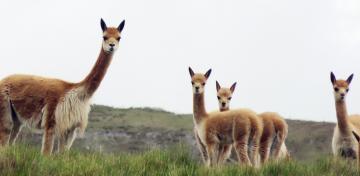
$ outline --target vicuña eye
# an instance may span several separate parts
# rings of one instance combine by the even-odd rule
[[[121,38],[122,37],[119,37],[115,40],[119,41]]]
[[[233,97],[228,97],[228,100],[231,100],[232,98]]]
[[[202,83],[202,86],[205,86],[205,83]]]
[[[108,40],[108,37],[104,36],[103,38],[104,40]]]
[[[335,87],[334,89],[337,93],[339,90],[339,88]]]
[[[350,91],[348,90],[350,89],[346,89],[346,92]]]
[[[194,85],[194,82],[192,80],[191,84]]]
[[[221,97],[217,96],[217,99],[220,100],[220,98]]]

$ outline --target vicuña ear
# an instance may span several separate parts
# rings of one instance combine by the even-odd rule
[[[125,24],[125,20],[123,20],[118,27],[117,30],[121,33],[123,29]]]
[[[233,84],[230,88],[230,89],[232,93],[236,90],[235,89],[237,83],[236,82],[234,83]]]
[[[107,28],[106,24],[102,18],[101,19],[101,27],[103,32],[104,32],[108,29]]]
[[[359,138],[358,134],[353,131],[352,132],[358,142],[360,141],[360,136]]]
[[[348,80],[346,80],[348,84],[350,84],[353,78],[353,75],[355,74],[351,74],[347,79]]]
[[[221,88],[221,87],[219,83],[218,82],[217,80],[216,82],[216,87],[217,93]]]
[[[205,73],[204,77],[205,75],[206,79],[208,79],[211,73],[212,69],[210,69]]]
[[[189,72],[191,77],[193,77],[195,74],[191,67],[189,67]]]
[[[335,84],[336,80],[336,78],[333,72],[331,72],[331,77],[330,75],[332,84]]]

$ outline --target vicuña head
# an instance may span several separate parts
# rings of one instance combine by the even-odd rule
[[[107,27],[107,26],[103,19],[101,19],[101,26],[103,33],[103,42],[102,46],[105,52],[110,53],[112,53],[117,50],[118,46],[119,46],[119,42],[121,38],[121,33],[123,29],[125,24],[125,20],[123,20],[117,28],[113,27]]]
[[[332,71],[331,74],[331,81],[333,85],[335,100],[337,101],[341,101],[345,100],[347,94],[349,90],[349,86],[352,80],[353,76],[353,74],[352,74],[345,80],[337,80]]]
[[[229,88],[225,88],[221,87],[217,80],[216,82],[217,97],[218,101],[219,107],[221,111],[229,110],[230,104],[231,99],[236,86],[236,82],[232,84],[233,85]]]
[[[196,94],[202,94],[204,92],[204,88],[206,84],[207,80],[208,79],[210,75],[212,70],[210,69],[204,74],[198,73],[194,73],[194,71],[189,66],[189,71],[191,78],[191,82],[193,89],[193,93]]]

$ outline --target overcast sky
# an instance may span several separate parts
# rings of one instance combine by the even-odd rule
[[[58,1],[40,0],[25,1],[13,0],[0,1],[0,78],[16,73],[24,73],[58,78],[74,82],[79,81],[87,75],[97,58],[101,46],[102,34],[100,26],[100,17],[104,18],[108,26],[118,26],[122,19],[126,20],[119,49],[116,53],[105,78],[93,99],[93,103],[122,107],[156,107],[179,113],[192,113],[192,91],[187,67],[191,66],[195,72],[204,72],[210,68],[214,69],[206,87],[206,106],[209,111],[217,109],[215,83],[216,79],[224,86],[230,86],[234,81],[238,83],[231,105],[232,108],[247,107],[259,112],[266,111],[277,111],[287,118],[323,121],[336,121],[335,108],[330,79],[330,71],[334,71],[338,78],[345,78],[351,74],[355,74],[347,100],[349,113],[360,113],[360,0],[354,0],[215,0],[130,0],[126,1],[116,0],[111,1],[67,0]]]

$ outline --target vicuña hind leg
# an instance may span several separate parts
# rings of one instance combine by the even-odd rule
[[[45,121],[45,128],[43,137],[42,150],[42,154],[46,155],[50,155],[52,153],[54,145],[55,133],[55,125],[56,125],[55,121],[54,110],[56,108],[52,109],[50,105],[48,109],[47,108],[47,113]]]
[[[273,151],[273,155],[276,160],[279,159],[279,155],[281,150],[281,148],[285,141],[286,136],[285,136],[283,132],[278,132],[276,135],[276,140],[275,145]]]
[[[11,132],[12,124],[10,109],[9,103],[7,99],[0,95],[0,147],[3,146],[7,145],[9,141],[9,137]]]
[[[10,145],[13,145],[15,142],[17,138],[19,133],[20,133],[22,126],[21,122],[15,110],[14,106],[11,101],[9,101],[9,105],[10,107],[12,120],[13,124],[11,132],[9,141]]]
[[[76,137],[76,129],[74,128],[69,130],[59,138],[59,152],[63,152],[70,149]]]
[[[14,145],[17,138],[21,130],[22,126],[23,125],[19,122],[14,122],[13,125],[11,132],[10,139],[9,138],[9,143],[10,145]]]
[[[262,164],[268,161],[268,160],[270,153],[270,146],[271,148],[270,143],[271,141],[269,137],[268,139],[261,141],[260,146],[260,154],[261,162]]]
[[[227,160],[225,159],[228,159],[231,153],[232,146],[228,144],[223,144],[225,145],[221,145],[219,151],[218,163],[222,164],[223,163]]]

